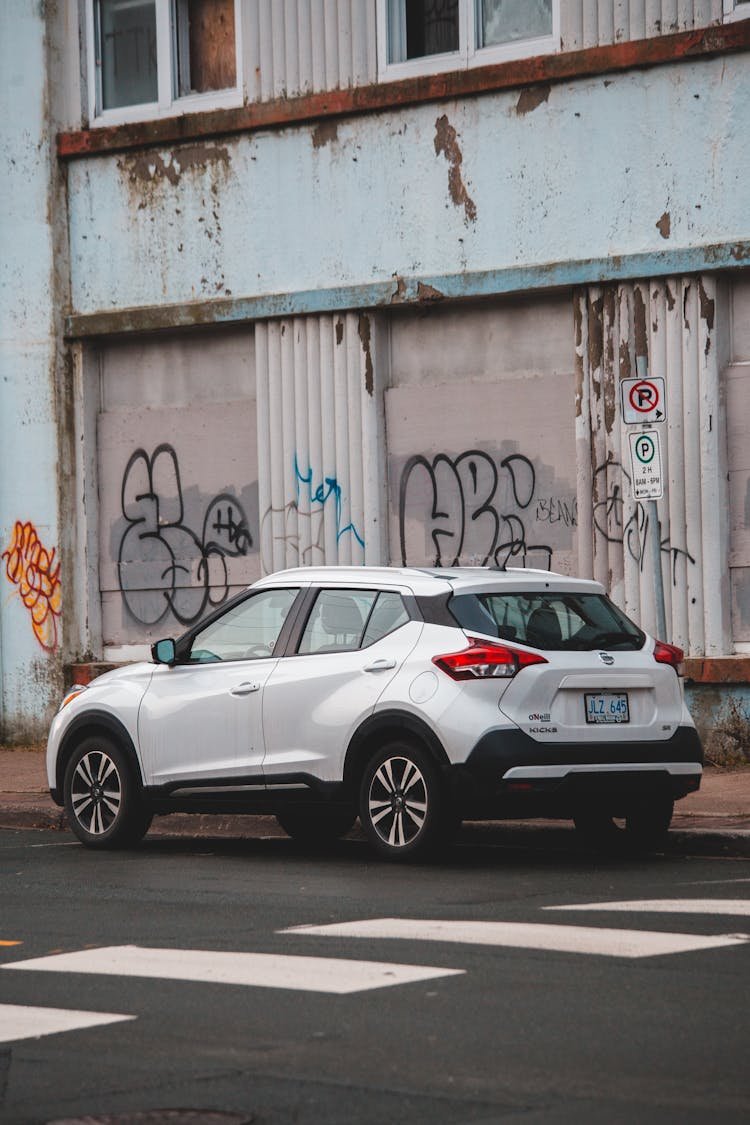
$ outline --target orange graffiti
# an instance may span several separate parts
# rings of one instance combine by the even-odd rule
[[[56,549],[49,552],[42,546],[35,528],[30,522],[23,523],[16,521],[12,543],[0,556],[6,560],[6,573],[9,580],[17,587],[22,601],[31,614],[33,631],[40,644],[49,652],[57,647],[58,618],[61,611],[60,563],[55,561]]]

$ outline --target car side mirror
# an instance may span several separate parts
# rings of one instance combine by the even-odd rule
[[[151,650],[153,660],[157,663],[173,666],[176,662],[176,645],[173,639],[169,638],[160,640],[153,644]]]

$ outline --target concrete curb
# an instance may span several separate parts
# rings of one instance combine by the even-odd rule
[[[288,839],[273,816],[242,816],[176,813],[155,818],[148,837],[190,839]],[[584,851],[571,824],[545,821],[499,821],[466,824],[457,840],[460,846],[497,846]],[[750,858],[750,818],[726,818],[722,827],[706,825],[707,817],[695,817],[704,823],[699,827],[689,827],[690,817],[676,815],[664,854]],[[68,832],[65,812],[39,794],[9,794],[0,801],[0,830],[43,830]],[[363,839],[357,825],[349,835],[348,839]],[[739,827],[748,822],[748,828]]]

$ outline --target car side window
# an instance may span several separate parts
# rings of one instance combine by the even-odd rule
[[[317,597],[300,642],[298,654],[309,654],[351,651],[369,646],[411,619],[399,593],[384,591],[322,590]]]
[[[300,654],[325,653],[356,650],[360,647],[365,626],[377,597],[377,591],[341,590],[326,589],[319,592],[302,636],[298,650]]]
[[[262,591],[252,595],[198,632],[192,640],[189,658],[189,663],[202,663],[264,658],[271,655],[287,616],[297,596],[297,589],[278,589]]]
[[[406,623],[410,618],[400,593],[382,591],[378,597],[367,624],[363,640],[362,647],[366,647],[374,643]]]

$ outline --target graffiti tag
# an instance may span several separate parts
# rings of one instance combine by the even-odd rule
[[[298,502],[300,497],[300,486],[304,484],[310,504],[319,504],[323,507],[332,497],[334,502],[336,521],[336,539],[337,543],[344,535],[351,534],[363,549],[365,545],[364,540],[357,530],[354,524],[350,522],[342,528],[342,488],[336,477],[325,477],[322,483],[315,487],[312,467],[308,466],[307,472],[302,473],[299,466],[297,456],[295,455],[294,467],[297,484],[297,496]]]
[[[497,464],[488,453],[474,449],[455,457],[440,453],[431,461],[422,454],[412,456],[406,463],[400,479],[399,512],[400,545],[402,565],[408,565],[407,521],[410,514],[417,514],[422,522],[426,522],[433,547],[432,566],[456,565],[462,560],[485,566],[489,561],[502,568],[513,560],[519,565],[550,569],[553,552],[551,545],[529,541],[524,515],[533,503],[536,486],[536,474],[532,462],[523,454],[510,454]],[[502,475],[505,492],[509,494],[509,510],[500,511],[497,496]],[[423,507],[427,495],[428,511]]]
[[[607,486],[607,474],[610,469],[618,470],[630,484],[631,476],[619,461],[613,460],[598,465],[594,473],[594,498],[598,495],[599,478],[603,478],[605,485],[605,498],[595,502],[593,508],[595,531],[609,543],[621,544],[632,560],[638,564],[639,570],[643,571],[649,538],[652,533],[652,522],[647,509],[640,501],[636,501],[631,515],[625,521],[624,512],[625,499],[620,485]],[[681,559],[693,565],[696,561],[686,548],[672,546],[670,536],[660,537],[660,552],[669,555],[673,587],[678,585],[678,565]],[[660,534],[657,524],[656,533]]]
[[[6,562],[6,574],[10,582],[18,588],[18,593],[24,605],[30,612],[33,632],[37,640],[45,650],[52,651],[58,646],[58,621],[61,611],[60,563],[56,559],[56,548],[49,551],[44,548],[32,523],[16,521],[10,546],[0,555]]]
[[[227,598],[229,587],[226,558],[247,555],[253,544],[246,515],[238,499],[229,493],[217,494],[207,506],[200,536],[185,521],[183,495],[177,454],[171,445],[162,443],[150,455],[143,449],[136,449],[129,459],[122,480],[121,507],[127,525],[120,541],[117,564],[118,582],[128,612],[140,624],[151,626],[171,612],[181,624],[187,625],[198,619],[208,605],[218,606]]]

